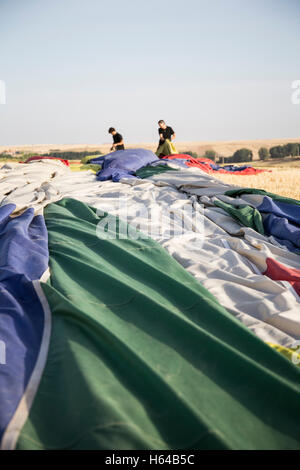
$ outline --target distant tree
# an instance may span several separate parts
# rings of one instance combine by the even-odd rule
[[[206,150],[205,155],[204,153],[204,157],[210,159],[214,161],[216,161],[217,155],[216,151],[212,150]]]
[[[219,155],[216,158],[216,163],[219,164],[230,163],[232,160],[232,156],[230,157],[226,157]]]
[[[287,144],[283,146],[283,151],[285,156],[290,156],[291,154],[292,148],[292,144],[290,143]]]
[[[246,148],[243,148],[238,150],[233,154],[232,158],[232,162],[243,162],[252,161],[253,157],[253,155],[252,151]]]
[[[275,146],[271,148],[270,149],[270,154],[271,158],[284,158],[286,155],[286,148],[285,150],[284,146]]]
[[[298,150],[298,145],[293,143],[289,143],[283,146],[284,155],[288,157],[291,156],[296,156],[292,154],[296,154]]]
[[[270,157],[269,150],[265,147],[261,147],[258,152],[258,153],[260,160],[265,160]]]
[[[294,157],[295,156],[299,156],[299,144],[295,143],[289,143],[284,146],[285,157],[286,156],[290,156]]]
[[[295,143],[293,143],[291,149],[291,155],[292,157],[299,156],[300,151],[299,144]]]

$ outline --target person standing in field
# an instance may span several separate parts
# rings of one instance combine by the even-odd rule
[[[110,127],[108,131],[108,133],[112,135],[113,139],[113,144],[111,148],[111,151],[115,150],[113,151],[123,150],[125,149],[124,144],[123,138],[121,134],[116,131],[115,128],[111,127]]]
[[[167,126],[164,120],[159,120],[158,123],[159,127],[158,131],[159,135],[159,142],[158,147],[156,151],[156,155],[159,157],[178,153],[172,141],[176,136],[174,130],[169,126]]]

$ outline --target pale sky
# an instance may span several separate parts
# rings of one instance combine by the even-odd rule
[[[101,144],[112,141],[106,130],[111,126],[117,127],[127,142],[151,142],[157,140],[157,120],[163,119],[176,130],[177,141],[233,140],[300,137],[300,105],[292,104],[292,82],[300,79],[300,0],[169,0],[117,0],[110,2],[99,0],[0,0],[0,81],[5,82],[5,104],[0,104],[0,145],[45,144]]]

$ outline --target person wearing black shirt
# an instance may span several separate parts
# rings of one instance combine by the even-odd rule
[[[164,121],[160,120],[158,123],[159,127],[158,131],[159,137],[159,142],[158,147],[156,153],[157,156],[164,156],[177,153],[177,151],[172,141],[175,137],[175,133],[172,127],[166,125]]]
[[[165,141],[167,139],[172,140],[172,136],[175,136],[175,134],[173,130],[170,126],[166,126],[166,125],[163,121],[158,125],[160,126],[158,130],[159,135],[160,139],[159,141],[159,145],[162,145]]]
[[[108,131],[112,136],[113,138],[113,144],[111,148],[111,150],[115,150],[115,151],[119,150],[123,150],[125,149],[122,135],[115,130],[115,128],[111,127],[110,127]]]

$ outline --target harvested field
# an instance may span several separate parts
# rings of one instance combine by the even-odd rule
[[[248,187],[261,189],[284,196],[300,200],[300,168],[273,168],[271,172],[267,172],[256,175],[246,175],[222,174],[214,175],[220,180],[227,183],[245,187]]]

